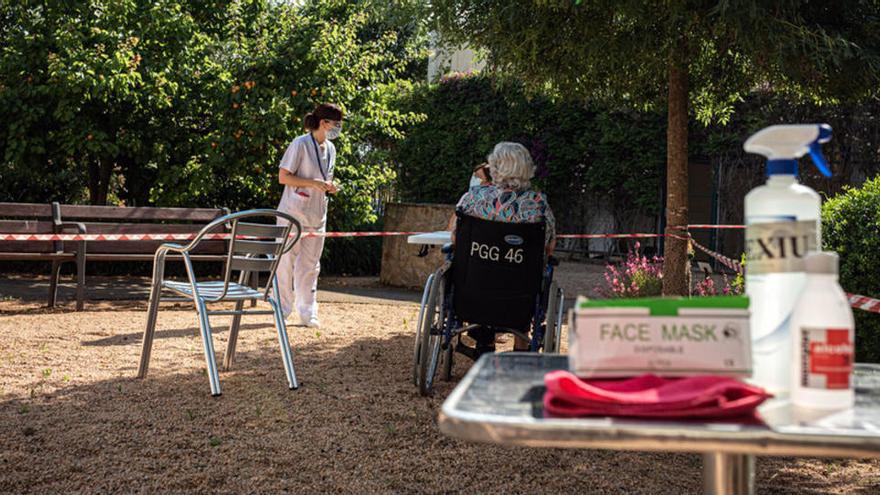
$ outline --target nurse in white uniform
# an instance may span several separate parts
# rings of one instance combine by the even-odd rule
[[[292,215],[301,222],[304,232],[325,232],[326,226],[328,194],[334,194],[339,190],[333,181],[336,152],[332,142],[341,132],[343,113],[335,104],[320,104],[304,118],[304,125],[309,132],[296,138],[288,147],[280,163],[279,182],[285,186],[278,210]],[[302,237],[294,248],[282,257],[277,270],[279,295],[285,317],[296,311],[301,324],[311,327],[319,327],[316,297],[317,281],[320,269],[320,260],[324,244],[324,236]]]

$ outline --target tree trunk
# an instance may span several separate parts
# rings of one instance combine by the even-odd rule
[[[100,166],[98,162],[93,160],[88,160],[88,180],[89,200],[89,204],[94,205],[99,204],[97,201],[100,188]]]
[[[140,206],[147,203],[149,192],[149,185],[151,182],[144,180],[144,175],[146,171],[137,167],[135,160],[128,154],[122,154],[116,157],[116,166],[123,181],[117,194],[122,202],[127,206]]]
[[[688,82],[689,74],[684,49],[680,46],[670,58],[668,73],[667,173],[666,222],[665,233],[684,237],[687,233],[679,228],[688,224]],[[689,267],[687,251],[687,241],[674,237],[666,237],[665,244],[663,275],[663,294],[668,296],[689,294]]]
[[[91,205],[106,205],[108,197],[110,183],[113,167],[113,163],[108,160],[98,160],[98,162],[89,162],[89,197]]]

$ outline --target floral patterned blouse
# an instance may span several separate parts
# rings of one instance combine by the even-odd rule
[[[465,214],[487,220],[495,220],[511,223],[536,223],[544,221],[546,225],[545,244],[549,244],[555,237],[555,218],[544,194],[531,190],[515,191],[501,188],[491,185],[473,187],[461,197],[456,208]]]

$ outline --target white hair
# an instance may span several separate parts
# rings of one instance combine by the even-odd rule
[[[492,152],[488,157],[488,163],[493,183],[499,187],[516,190],[524,190],[530,188],[530,179],[535,175],[535,166],[528,150],[522,144],[511,142],[499,142],[494,148]]]

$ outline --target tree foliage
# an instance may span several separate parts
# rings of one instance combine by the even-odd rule
[[[564,208],[581,204],[583,196],[599,196],[620,211],[638,211],[650,215],[660,213],[659,189],[664,161],[662,116],[656,112],[635,112],[585,104],[577,99],[554,98],[547,93],[527,91],[518,81],[481,75],[454,75],[434,84],[424,83],[401,95],[397,102],[403,112],[423,115],[425,119],[408,127],[405,137],[394,146],[392,156],[399,165],[398,184],[402,199],[409,201],[455,203],[464,191],[473,167],[484,160],[498,141],[517,141],[528,147],[537,164],[536,185],[548,194],[562,228],[578,228],[582,225],[567,218],[581,208]]]
[[[394,2],[319,0],[305,2],[164,0],[142,2],[133,0],[3,1],[0,26],[0,102],[7,114],[0,128],[0,188],[4,200],[121,203],[131,205],[256,207],[275,206],[282,190],[277,181],[277,163],[290,140],[303,132],[301,117],[320,101],[338,102],[347,112],[344,132],[338,141],[337,178],[344,189],[331,203],[330,228],[353,227],[377,221],[372,201],[377,190],[394,179],[387,157],[388,144],[413,117],[396,111],[388,104],[397,87],[419,72],[425,59],[423,2],[405,0]]]
[[[559,91],[637,107],[665,105],[668,67],[671,52],[683,48],[690,75],[690,98],[697,117],[704,122],[727,119],[733,109],[733,104],[757,85],[770,84],[777,90],[826,101],[875,95],[880,72],[880,3],[873,1],[812,2],[801,0],[758,2],[680,1],[675,2],[538,0],[518,2],[498,0],[434,0],[436,21],[447,37],[487,49],[489,66],[508,74],[514,74],[539,85],[549,83]]]
[[[875,96],[880,78],[880,4],[874,0],[855,0],[835,2],[810,2],[806,0],[759,2],[676,1],[672,2],[551,0],[510,2],[499,0],[434,0],[433,4],[438,25],[454,42],[465,42],[488,51],[490,68],[522,77],[538,85],[548,85],[565,95],[580,94],[587,98],[644,108],[666,103],[667,111],[666,228],[688,223],[687,184],[688,115],[692,112],[703,122],[728,119],[737,100],[756,86],[765,85],[779,91],[822,102]],[[671,239],[667,243],[664,271],[664,294],[687,294],[685,244]]]

